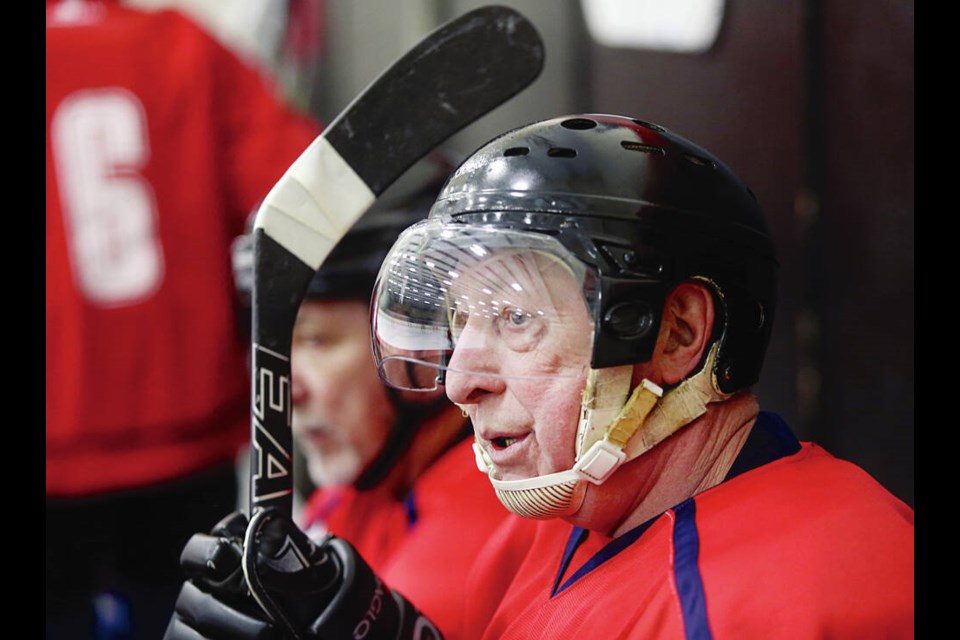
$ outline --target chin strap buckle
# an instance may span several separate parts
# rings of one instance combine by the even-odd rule
[[[601,484],[626,460],[626,454],[623,450],[630,439],[643,424],[646,418],[663,394],[662,388],[648,380],[644,379],[625,404],[620,413],[608,428],[604,438],[594,443],[577,462],[572,470],[579,476],[595,484]]]
[[[596,442],[574,466],[573,471],[580,477],[598,485],[604,482],[622,462],[626,459],[626,455],[621,448],[604,439]]]

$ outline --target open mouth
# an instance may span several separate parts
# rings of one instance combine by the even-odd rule
[[[509,447],[520,440],[521,440],[521,437],[496,437],[491,440],[492,447],[497,450],[503,450]]]

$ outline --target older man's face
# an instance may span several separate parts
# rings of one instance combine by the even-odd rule
[[[450,292],[451,328],[455,347],[446,372],[446,395],[470,413],[479,441],[493,463],[498,480],[524,479],[571,468],[574,462],[576,429],[591,352],[593,323],[582,296],[581,287],[567,267],[554,258],[539,252],[512,252],[481,261],[460,274]]]

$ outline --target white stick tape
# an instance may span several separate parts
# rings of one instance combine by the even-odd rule
[[[255,219],[254,228],[259,228],[315,271],[337,243],[373,203],[377,197],[353,169],[324,137],[317,137],[288,169],[264,199]]]

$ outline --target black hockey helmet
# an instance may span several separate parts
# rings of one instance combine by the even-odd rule
[[[771,333],[776,301],[778,260],[762,211],[754,195],[726,164],[698,145],[658,125],[627,117],[597,113],[554,118],[514,129],[485,144],[460,165],[445,184],[431,211],[430,221],[440,221],[451,230],[462,224],[474,229],[511,230],[553,238],[595,275],[585,285],[592,287],[594,330],[590,367],[597,369],[645,361],[650,357],[657,337],[664,299],[673,286],[695,279],[711,287],[718,307],[713,339],[721,342],[712,377],[721,392],[730,394],[757,382]]]

